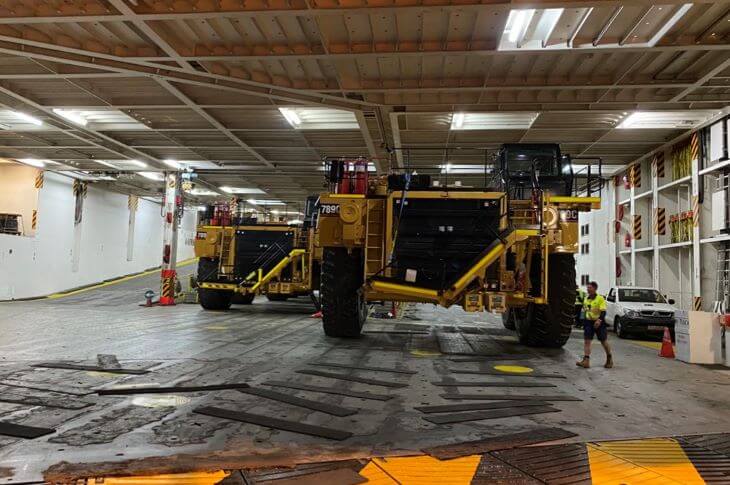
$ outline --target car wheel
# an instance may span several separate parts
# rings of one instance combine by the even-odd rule
[[[615,317],[614,320],[614,328],[615,332],[619,338],[626,338],[627,336],[625,329],[620,320],[619,317]]]

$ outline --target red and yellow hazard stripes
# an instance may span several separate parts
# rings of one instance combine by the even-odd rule
[[[654,222],[653,226],[654,230],[654,234],[661,235],[666,235],[666,209],[662,207],[657,207],[654,212]]]
[[[139,200],[138,196],[130,195],[128,197],[128,207],[131,212],[136,212],[137,208],[138,208]]]
[[[698,296],[694,296],[696,297],[693,297],[693,310],[697,311],[701,311],[702,307],[703,301],[702,297]]]
[[[654,175],[658,178],[665,178],[665,156],[663,150],[654,155],[652,162],[652,164]]]
[[[73,192],[75,196],[85,198],[87,194],[88,185],[87,182],[81,181],[74,178],[73,185]]]
[[[161,282],[160,305],[175,305],[176,274],[176,270],[163,269],[161,272]]]
[[[697,160],[699,157],[699,132],[695,132],[691,134],[690,142],[690,146],[691,160]]]
[[[629,168],[629,182],[632,187],[641,187],[641,163],[633,163]]]
[[[694,227],[698,227],[699,225],[700,212],[699,201],[699,197],[696,195],[692,197],[692,223]]]
[[[41,170],[39,170],[35,178],[34,185],[36,189],[39,189],[43,187],[44,181],[44,172]]]
[[[642,237],[642,219],[641,215],[637,214],[636,213],[633,217],[633,238],[636,240],[640,240]]]
[[[35,208],[32,212],[32,221],[31,226],[32,230],[36,230],[37,226],[37,211]]]

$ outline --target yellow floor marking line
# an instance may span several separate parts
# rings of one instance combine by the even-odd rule
[[[120,477],[105,477],[103,481],[104,485],[213,485],[219,482],[228,476],[228,472],[221,471],[215,472],[195,472],[179,474],[166,474],[146,476]]]
[[[47,296],[48,299],[57,299],[78,294],[89,291],[113,285],[141,277],[161,272],[159,268],[132,275],[119,278],[112,281],[105,282],[68,292],[63,292],[52,294]],[[197,262],[197,258],[193,258],[177,263],[177,267],[185,266]]]
[[[587,445],[592,480],[594,484],[674,483],[685,484],[701,484],[705,483],[677,441],[669,438],[616,441],[591,443]]]
[[[648,348],[657,350],[658,352],[661,348],[663,342],[649,341],[631,341],[631,343]],[[673,347],[676,353],[676,347],[674,344]]]
[[[383,481],[379,483],[394,483],[428,485],[469,485],[476,471],[482,455],[474,455],[466,457],[442,461],[429,456],[400,457],[384,458],[373,458],[369,464],[359,473],[373,482],[369,475],[372,474],[374,478],[382,480],[384,476],[393,481]],[[376,465],[382,475],[375,473],[373,468],[368,468],[372,465]]]
[[[510,365],[495,365],[494,369],[502,372],[515,373],[529,373],[534,372],[532,368],[524,366]]]
[[[443,354],[441,353],[436,351],[418,350],[412,350],[411,349],[410,354],[417,357],[430,357],[439,356]]]

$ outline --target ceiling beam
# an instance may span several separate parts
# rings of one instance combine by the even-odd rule
[[[185,11],[181,9],[150,13],[87,15],[80,11],[73,14],[26,16],[7,15],[0,18],[0,23],[9,24],[107,22],[126,22],[138,19],[146,21],[157,20],[188,20],[280,16],[299,16],[303,17],[326,16],[338,16],[368,13],[374,15],[379,15],[388,12],[462,11],[482,10],[486,8],[578,8],[628,6],[649,6],[655,4],[656,0],[554,0],[550,1],[538,0],[503,0],[498,3],[485,2],[481,0],[460,0],[457,4],[447,0],[438,0],[423,4],[405,4],[379,7],[366,6],[356,7],[345,6],[308,8],[305,2],[297,1],[276,4],[288,6],[284,8],[247,9],[218,11]],[[663,5],[680,5],[686,3],[686,0],[662,0]],[[720,0],[713,3],[728,3],[728,0]]]
[[[31,58],[45,60],[121,73],[140,73],[173,81],[231,90],[253,96],[283,100],[298,104],[321,105],[338,109],[355,110],[371,104],[366,102],[273,85],[205,72],[191,71],[176,67],[142,62],[131,62],[126,58],[84,51],[4,36],[0,36],[0,52]]]

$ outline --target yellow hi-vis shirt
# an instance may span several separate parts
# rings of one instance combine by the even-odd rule
[[[589,295],[584,299],[583,308],[585,312],[585,319],[594,321],[600,317],[601,312],[606,311],[607,307],[606,302],[603,296],[597,294],[592,300]]]

